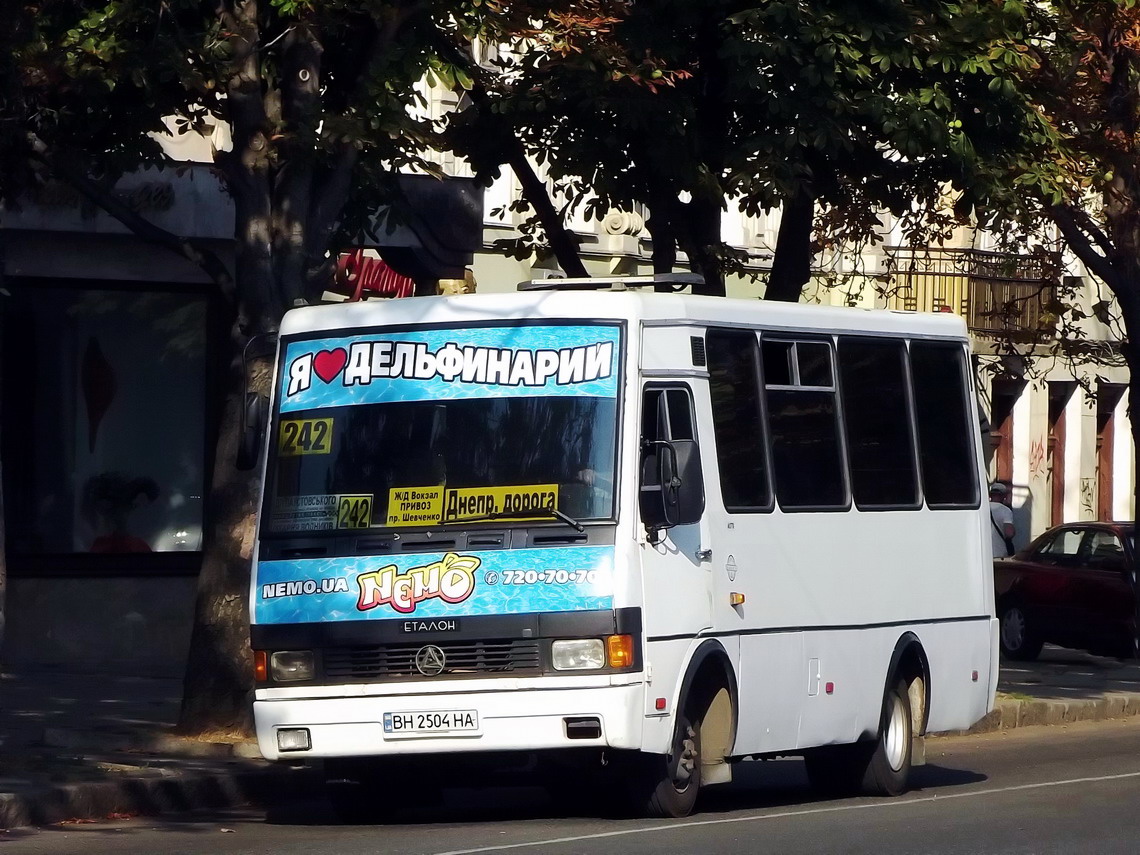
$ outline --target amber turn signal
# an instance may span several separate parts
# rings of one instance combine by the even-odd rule
[[[268,659],[267,652],[262,650],[256,650],[254,653],[254,674],[256,682],[268,682]]]
[[[606,638],[607,660],[610,667],[615,668],[622,668],[631,667],[634,662],[633,636],[629,635],[611,635]]]

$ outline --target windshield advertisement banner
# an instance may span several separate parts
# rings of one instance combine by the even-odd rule
[[[377,333],[289,342],[285,350],[278,399],[281,412],[386,402],[534,395],[616,397],[620,327],[599,325],[527,325],[517,326]]]
[[[393,556],[366,556],[318,559],[263,561],[257,567],[253,624],[277,624],[405,618],[452,618],[466,616],[612,609],[614,552],[613,546],[585,546],[475,552],[424,553]]]

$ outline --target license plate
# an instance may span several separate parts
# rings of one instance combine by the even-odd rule
[[[383,731],[385,738],[463,735],[477,734],[479,730],[478,713],[474,710],[448,710],[438,711],[388,712],[383,715]]]

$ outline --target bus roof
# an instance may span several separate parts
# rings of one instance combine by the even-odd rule
[[[298,308],[287,313],[281,325],[282,336],[393,326],[482,324],[498,321],[537,320],[625,320],[649,325],[754,326],[772,329],[805,330],[821,332],[863,332],[967,339],[966,321],[952,313],[929,313],[802,304],[746,299],[619,291],[550,291],[542,291],[420,297],[331,304]]]

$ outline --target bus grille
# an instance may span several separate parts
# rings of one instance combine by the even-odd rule
[[[435,643],[445,655],[445,670],[431,679],[503,674],[538,674],[541,670],[538,641],[530,639]],[[416,654],[425,644],[366,645],[324,649],[324,670],[326,678],[384,680],[427,679],[416,669]]]

